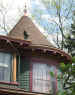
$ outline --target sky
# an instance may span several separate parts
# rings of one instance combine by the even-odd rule
[[[8,27],[9,32],[10,31],[12,27],[16,24],[19,19],[23,14],[23,9],[25,5],[25,1],[27,0],[0,0],[0,10],[3,10],[5,17],[5,21]],[[1,24],[0,22],[1,26],[3,22],[3,14],[2,16],[0,11],[0,16]],[[2,30],[3,34],[4,34],[4,33]],[[2,9],[2,7],[3,7],[3,8]]]
[[[44,17],[46,13],[47,16],[47,14],[46,10],[44,6],[40,1],[41,0],[0,0],[0,5],[4,6],[3,7],[3,10],[0,6],[0,9],[4,11],[5,17],[5,21],[7,25],[6,29],[8,29],[10,31],[18,21],[23,14],[24,16],[24,11],[23,13],[24,9],[25,3],[27,4],[28,15],[31,16],[29,15],[34,14],[36,16],[40,15],[39,14],[37,11],[37,13],[35,13],[35,9],[38,8],[38,11],[41,10],[42,10],[43,14],[41,15],[44,15],[40,17]],[[36,25],[41,31],[41,33],[42,31],[44,35],[47,36],[48,36],[47,32],[45,31],[44,30],[42,26],[42,25],[45,26],[46,26],[45,22],[42,23],[42,20],[40,21],[41,25],[40,27],[39,22],[39,20],[37,19],[36,19],[33,21]],[[2,29],[1,28],[0,34],[2,35],[6,35],[6,32]],[[3,25],[3,17],[2,19],[3,15],[2,17],[0,13],[0,19],[1,23],[0,24]],[[47,38],[48,40],[48,37]]]
[[[48,8],[46,8],[46,2],[45,4],[40,1],[47,1],[45,0],[32,0],[37,2],[32,2],[32,4],[30,4],[35,6],[32,6],[32,14],[35,15],[35,19],[40,26],[44,28],[46,35],[49,41],[53,43],[55,46],[55,42],[57,38],[57,31],[59,35],[59,40],[61,40],[61,32],[59,28],[60,27],[58,26],[53,22],[56,21],[59,26],[59,20],[59,19],[57,15],[56,14],[56,9],[55,8],[50,6],[48,10]],[[67,32],[68,34],[71,28],[69,27],[71,27],[71,23],[73,23],[72,16],[72,11],[75,10],[75,0],[64,0],[60,0],[60,1],[62,1],[61,6],[61,17],[63,24],[62,22],[64,33],[66,34]],[[72,9],[70,12],[69,17],[69,18],[67,17],[69,16],[65,17],[68,13],[71,5],[71,2],[72,4]],[[52,0],[48,0],[50,1]],[[59,0],[57,0],[58,2]],[[72,1],[73,1],[73,4],[72,2]]]
[[[56,12],[54,11],[47,10],[43,3],[42,4],[41,0],[0,0],[0,10],[3,10],[3,14],[5,14],[5,21],[7,25],[6,29],[8,29],[10,31],[18,21],[21,17],[22,16],[24,15],[24,7],[26,3],[27,5],[28,14],[32,19],[33,21],[44,35],[46,36],[49,41],[53,43],[55,41],[53,41],[56,37],[56,33],[54,32],[58,31],[58,27],[55,26],[53,27],[53,23],[52,25],[53,22],[50,20],[54,20],[52,19],[56,20],[57,23],[59,23],[58,20],[58,18],[51,14],[53,14]],[[1,15],[1,11],[0,13],[0,19],[1,23],[0,21],[0,26],[4,25],[3,24],[3,16]],[[0,31],[0,34],[4,34],[2,35],[6,34],[4,30],[2,28],[1,30],[3,31]],[[67,19],[64,23],[64,26],[67,22],[71,22],[73,20],[67,21]],[[60,35],[59,38],[61,39]],[[63,19],[65,19],[64,17]],[[53,28],[55,27],[57,28]]]
[[[39,12],[41,9],[42,12],[41,17],[44,17],[46,14],[47,16],[47,13],[44,6],[40,1],[41,0],[0,0],[0,5],[3,5],[4,9],[3,10],[4,12],[7,11],[6,16],[6,23],[10,24],[10,27],[14,25],[17,21],[19,18],[20,17],[25,14],[23,14],[24,12],[23,13],[24,7],[26,2],[27,4],[28,13],[29,13],[36,15],[34,16],[39,16],[39,15],[38,11],[36,14],[35,10],[38,9]],[[2,20],[1,13],[0,15],[0,19]],[[11,25],[10,23],[11,20]],[[29,15],[31,14],[27,14]],[[36,20],[38,20],[37,18]],[[1,9],[1,8],[0,7],[0,9]],[[43,15],[44,16],[42,16],[42,15]],[[13,19],[13,20],[12,21],[12,19]],[[37,21],[37,23],[38,23],[38,22]],[[44,23],[43,24],[44,26]]]

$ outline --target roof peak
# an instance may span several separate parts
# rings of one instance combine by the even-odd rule
[[[32,45],[37,45],[40,46],[38,45],[47,46],[54,47],[46,38],[43,34],[43,33],[40,32],[40,31],[30,18],[27,16],[22,16],[18,23],[16,25],[10,32],[8,35],[10,37],[24,40],[31,41]],[[24,39],[24,32],[26,32],[28,36],[27,39]]]

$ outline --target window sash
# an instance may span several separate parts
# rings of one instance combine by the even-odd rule
[[[32,70],[33,74],[33,77],[32,84],[33,82],[32,87],[32,91],[35,92],[46,93],[50,93],[51,88],[50,77],[49,72],[49,68],[47,64],[41,64],[37,63],[35,64],[34,62],[33,67],[33,72]]]
[[[4,81],[3,82],[5,81],[10,82],[10,76],[11,64],[11,54],[7,53],[4,53],[0,52],[0,81]]]
[[[4,68],[0,68],[0,80],[4,80]]]

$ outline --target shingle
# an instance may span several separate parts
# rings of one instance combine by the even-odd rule
[[[45,46],[54,47],[46,38],[40,31],[32,21],[29,17],[25,16],[21,17],[21,19],[19,21],[15,26],[10,32],[8,35],[8,38],[10,36],[12,38],[20,39],[24,40],[24,31],[27,32],[28,36],[26,40],[29,41],[31,41],[32,45],[40,45]]]

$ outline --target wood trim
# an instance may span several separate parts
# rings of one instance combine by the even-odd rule
[[[57,87],[58,83],[57,78],[57,70],[56,67],[54,73],[55,71],[55,77],[56,81],[55,79],[56,83],[56,94],[58,90],[58,85]]]
[[[32,84],[32,77],[31,77],[33,75],[32,72],[31,72],[33,68],[32,68],[33,64],[36,64],[36,62],[40,62],[40,64],[48,64],[48,65],[52,65],[53,66],[54,65],[55,66],[54,73],[55,76],[54,76],[55,77],[55,92],[54,93],[56,94],[58,90],[58,81],[57,81],[57,68],[56,67],[58,66],[56,64],[59,63],[56,60],[50,61],[50,60],[41,59],[41,58],[38,59],[38,58],[31,58],[31,65],[30,65],[30,91],[32,91],[32,85],[34,85]],[[53,62],[52,64],[51,62]],[[56,62],[54,63],[54,62]],[[44,62],[44,63],[43,63]],[[32,84],[32,85],[31,84]]]
[[[45,93],[32,92],[25,91],[24,89],[16,88],[17,89],[13,88],[0,87],[0,95],[44,95]],[[50,95],[52,94],[48,94],[46,95]]]
[[[31,59],[31,63],[35,63],[36,65],[36,62],[40,62],[40,64],[46,64],[54,66],[52,65],[57,66],[58,66],[59,62],[58,60],[49,59],[45,58],[47,59],[42,58],[38,57],[40,58],[36,57],[32,57]]]
[[[0,80],[0,84],[11,85],[13,85],[18,86],[20,84],[16,82],[1,82]]]
[[[16,82],[16,67],[17,69],[16,62],[17,64],[16,59],[16,53],[14,53],[13,56],[13,81]]]
[[[32,64],[30,64],[30,75],[29,73],[30,79],[29,78],[30,83],[29,81],[30,88],[31,93],[32,91],[32,84],[33,86],[32,81]]]
[[[10,41],[18,43],[23,43],[28,45],[32,42],[28,41],[19,39],[15,39],[7,36],[1,36],[0,34],[0,40],[4,40],[8,42]]]

